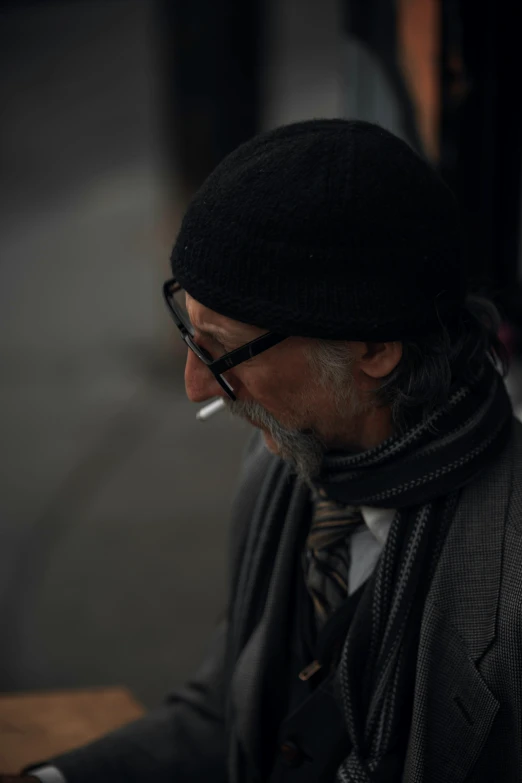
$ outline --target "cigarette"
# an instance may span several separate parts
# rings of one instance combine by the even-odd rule
[[[210,403],[198,411],[196,415],[196,419],[203,421],[214,415],[216,413],[226,407],[225,401],[222,397]]]

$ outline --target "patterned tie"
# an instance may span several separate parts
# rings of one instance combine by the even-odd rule
[[[350,564],[350,549],[347,539],[364,520],[359,507],[341,505],[320,495],[316,498],[310,531],[306,541],[303,562],[306,586],[313,602],[318,629],[322,628],[329,616],[339,608],[348,596],[348,576]]]

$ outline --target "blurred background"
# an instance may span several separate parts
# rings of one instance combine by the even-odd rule
[[[514,361],[508,383],[516,406],[522,406],[521,187],[522,163],[522,113],[517,109],[522,53],[517,41],[521,11],[504,0],[478,5],[466,0],[170,0],[81,0],[26,2],[0,2],[0,181],[0,441],[2,445],[0,480],[0,691],[125,684],[148,706],[192,673],[211,629],[224,609],[227,520],[241,454],[250,431],[222,414],[201,425],[183,393],[184,349],[163,307],[160,285],[168,275],[168,257],[184,208],[197,186],[227,152],[260,129],[309,117],[351,116],[377,121],[404,137],[438,166],[461,200],[467,237],[469,273],[476,286],[493,293],[505,316],[502,334]]]

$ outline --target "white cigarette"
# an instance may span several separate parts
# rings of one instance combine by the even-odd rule
[[[203,421],[207,419],[219,411],[225,408],[226,404],[223,398],[218,398],[220,399],[215,400],[204,407],[197,412],[196,417],[199,420]]]

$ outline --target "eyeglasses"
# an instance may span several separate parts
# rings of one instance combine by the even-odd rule
[[[185,305],[181,285],[173,278],[163,284],[163,294],[170,313],[181,334],[182,339],[196,355],[210,370],[221,387],[232,401],[237,399],[232,387],[222,373],[261,353],[285,339],[287,337],[270,331],[265,334],[230,352],[226,352],[216,359],[194,341],[195,330],[190,321]]]

